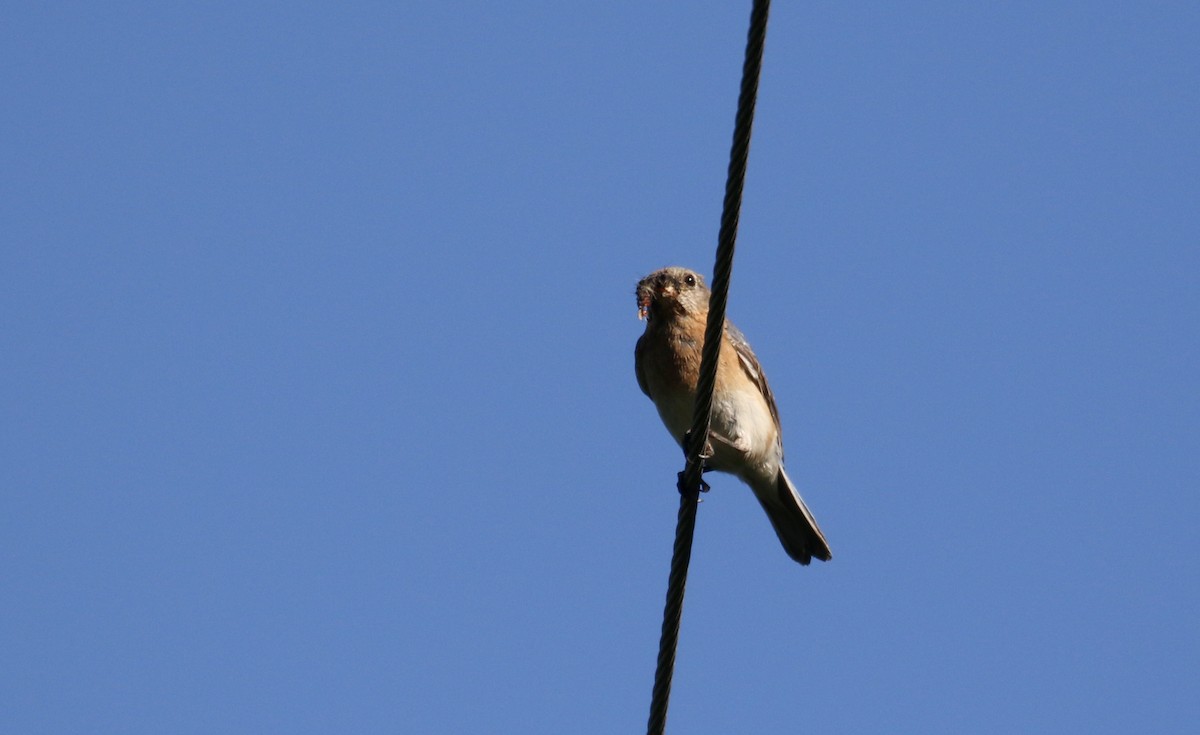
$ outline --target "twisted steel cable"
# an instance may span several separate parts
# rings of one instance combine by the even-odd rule
[[[708,443],[713,395],[723,331],[749,148],[770,4],[769,0],[754,0],[751,15],[718,240],[693,423],[686,446],[687,459],[684,470],[679,473],[678,488],[681,496],[648,725],[648,735],[661,735],[664,730],[674,666],[687,573],[689,565],[704,464],[704,450]]]

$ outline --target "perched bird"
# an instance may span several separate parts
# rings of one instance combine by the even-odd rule
[[[827,562],[831,557],[830,549],[814,518],[784,470],[780,422],[774,398],[756,356],[742,333],[726,320],[712,406],[708,467],[735,475],[749,485],[766,512],[787,554],[796,561],[807,566],[813,557]],[[649,274],[638,283],[636,293],[639,317],[648,323],[635,348],[635,370],[639,387],[654,403],[665,426],[682,448],[692,421],[709,305],[710,292],[699,273],[680,267],[668,267]]]

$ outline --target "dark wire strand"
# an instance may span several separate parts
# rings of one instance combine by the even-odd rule
[[[716,254],[693,422],[686,448],[687,458],[684,470],[679,475],[680,504],[648,724],[648,735],[660,735],[664,732],[682,612],[682,606],[691,551],[704,462],[710,427],[712,402],[720,350],[725,324],[725,315],[756,100],[770,4],[769,0],[754,0],[751,15]]]

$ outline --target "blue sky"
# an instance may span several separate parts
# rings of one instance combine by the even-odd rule
[[[0,28],[2,194],[0,268],[0,557],[5,603],[0,622],[0,731],[18,733],[636,732],[645,728],[682,460],[632,376],[636,280],[664,264],[711,270],[749,3],[450,3],[17,4]],[[747,488],[718,476],[700,511],[668,730],[674,732],[1189,733],[1200,718],[1200,551],[1195,528],[1200,509],[1200,214],[1200,10],[1195,3],[779,3],[772,12],[729,311],[763,359],[782,413],[789,468],[829,537],[835,560],[801,569],[785,556]]]

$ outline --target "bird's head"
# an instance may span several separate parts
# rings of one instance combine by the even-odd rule
[[[651,321],[658,319],[670,319],[677,316],[703,314],[708,307],[709,291],[701,275],[691,270],[680,267],[667,267],[652,273],[640,280],[635,291],[637,300],[639,318]]]

